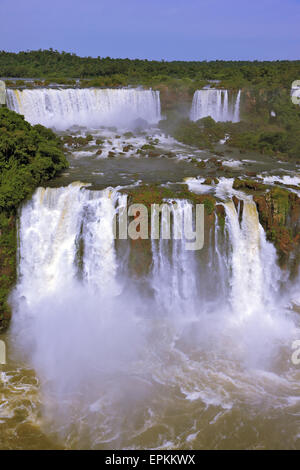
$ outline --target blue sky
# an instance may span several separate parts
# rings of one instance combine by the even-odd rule
[[[300,59],[300,0],[99,0],[0,0],[0,50],[15,51],[31,49],[52,48],[76,53],[84,56],[119,57],[176,60],[212,60],[216,59],[235,60],[251,60]]]

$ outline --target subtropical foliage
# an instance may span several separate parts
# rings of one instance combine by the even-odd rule
[[[67,166],[67,161],[64,155],[60,139],[50,130],[40,125],[32,126],[24,120],[23,116],[17,114],[3,107],[0,111],[0,211],[10,211],[17,208],[20,202],[29,195],[38,184],[52,177],[60,170]]]
[[[6,77],[35,78],[43,78],[59,80],[66,80],[74,78],[86,79],[91,78],[96,79],[97,86],[110,86],[114,85],[162,83],[174,79],[185,79],[195,81],[220,80],[226,88],[238,88],[250,86],[269,88],[278,87],[289,87],[294,80],[300,79],[300,61],[274,61],[270,62],[248,61],[199,61],[175,61],[169,62],[164,60],[158,61],[119,59],[115,59],[108,57],[80,57],[75,54],[48,49],[15,53],[0,51],[0,76]]]

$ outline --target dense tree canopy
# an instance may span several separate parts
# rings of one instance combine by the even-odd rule
[[[17,114],[5,108],[0,108],[0,212],[7,211],[17,208],[18,204],[31,193],[34,188],[41,182],[54,176],[56,172],[64,168],[68,165],[62,149],[62,145],[60,139],[50,130],[40,125],[32,126],[24,120],[23,116]]]
[[[228,87],[240,87],[250,85],[268,87],[280,86],[289,87],[294,80],[300,79],[300,61],[274,61],[270,62],[248,61],[206,61],[196,62],[174,61],[170,62],[164,61],[157,61],[103,58],[80,57],[75,54],[64,52],[60,52],[51,49],[13,53],[0,51],[0,76],[6,77],[55,78],[102,78],[114,77],[114,82],[122,84],[150,81],[157,78],[161,81],[173,78],[181,79],[185,78],[193,80],[220,80]]]

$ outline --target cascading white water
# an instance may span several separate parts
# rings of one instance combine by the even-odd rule
[[[172,239],[168,240],[163,238],[163,233],[164,227],[167,223],[167,218],[163,213],[161,220],[161,228],[159,240],[152,240],[153,265],[152,282],[156,297],[158,303],[165,313],[177,314],[195,313],[194,307],[197,300],[197,296],[195,296],[197,274],[194,254],[186,249],[186,241],[183,236],[184,232],[184,222],[191,225],[192,213],[192,205],[189,201],[181,200],[169,201],[170,211],[172,219],[172,228],[171,233]],[[153,212],[152,223],[155,216],[155,212]]]
[[[294,104],[300,104],[300,89],[299,82],[297,81],[292,84],[291,93],[291,97],[293,101]]]
[[[26,120],[33,124],[40,124],[62,130],[76,125],[91,128],[103,125],[129,127],[135,119],[140,118],[150,123],[156,123],[161,119],[160,108],[160,97],[158,91],[135,89],[63,89],[7,90],[7,103],[9,108],[25,116]]]
[[[222,301],[225,305],[227,296],[233,316],[238,320],[245,319],[252,315],[270,316],[276,307],[276,301],[281,273],[277,263],[277,255],[274,246],[266,240],[264,231],[259,222],[256,206],[251,197],[244,196],[242,200],[243,206],[241,224],[239,214],[232,200],[224,203],[226,218],[226,229],[229,246],[229,250],[220,240],[217,220],[215,233],[211,233],[210,239],[206,241],[207,254],[206,259],[200,258],[198,253],[186,251],[184,238],[177,240],[165,240],[161,237],[158,241],[152,240],[153,262],[153,277],[152,284],[156,293],[158,302],[166,312],[170,312],[174,314],[195,314],[199,308],[199,296],[201,296],[202,309],[204,304],[208,299],[208,287],[205,283],[209,269],[210,282],[214,281],[216,285],[227,291]],[[187,201],[179,200],[170,208],[173,215],[173,233],[179,230],[182,223],[184,210],[193,206]],[[174,215],[175,207],[179,214]],[[221,297],[221,291],[217,295]],[[202,265],[206,262],[207,266]]]
[[[117,263],[114,245],[113,218],[119,204],[124,205],[124,196],[119,195],[117,191],[109,188],[103,191],[89,191],[80,183],[74,183],[66,188],[38,188],[31,202],[24,206],[20,223],[20,247],[21,257],[19,271],[20,276],[19,293],[29,301],[37,301],[46,292],[60,290],[71,284],[78,275],[78,267],[76,263],[81,238],[85,247],[82,253],[83,275],[85,282],[102,293],[109,287],[110,294],[118,291],[115,283]],[[230,273],[223,273],[231,279],[231,298],[233,310],[246,316],[252,312],[266,310],[274,298],[277,282],[280,276],[279,269],[276,265],[276,252],[272,244],[266,241],[264,232],[259,222],[255,202],[245,198],[242,222],[240,226],[238,213],[232,201],[225,203],[227,226],[232,252],[230,260]],[[174,311],[174,305],[179,312],[190,308],[195,298],[197,271],[195,253],[185,249],[185,239],[165,240],[161,239],[152,241],[154,269],[153,274],[153,286],[167,310]],[[179,232],[185,210],[192,207],[191,202],[178,200],[176,207],[179,214],[178,218],[174,216],[174,205],[170,203],[173,223],[172,233]],[[221,247],[216,246],[216,250],[225,262]]]
[[[241,91],[239,91],[234,102],[228,90],[208,89],[203,89],[201,90],[197,90],[194,94],[190,115],[190,119],[194,121],[208,116],[212,117],[216,121],[226,121],[239,122],[239,114]]]
[[[234,108],[234,113],[232,121],[235,122],[239,122],[240,120],[240,108],[241,94],[241,90],[239,90],[238,93],[236,101]]]
[[[118,292],[116,281],[117,262],[114,245],[113,219],[118,205],[118,201],[124,197],[111,188],[100,191],[90,191],[81,183],[74,183],[67,187],[55,188],[38,188],[31,201],[23,207],[20,219],[20,254],[18,294],[24,297],[29,305],[39,301],[50,293],[55,294],[71,287],[78,276],[82,276],[85,283],[102,294],[107,293],[114,294]],[[82,263],[82,273],[79,273],[78,263]]]
[[[229,251],[219,237],[219,230],[211,231],[205,247],[200,252],[187,250],[183,227],[183,220],[193,225],[192,204],[184,200],[169,201],[172,225],[171,239],[163,239],[162,232],[158,240],[152,239],[153,269],[148,281],[154,290],[156,301],[165,312],[197,315],[199,302],[204,303],[209,297],[210,283],[213,278],[216,285],[222,286],[223,301],[230,300],[231,309],[236,318],[246,318],[254,314],[271,315],[276,306],[276,299],[281,272],[276,263],[277,256],[274,246],[266,240],[264,231],[259,222],[256,206],[250,196],[243,196],[242,220],[232,200],[224,203],[226,215],[226,229],[229,246]],[[67,187],[38,189],[30,202],[22,208],[20,220],[20,253],[19,280],[17,291],[19,298],[25,298],[29,306],[38,302],[45,296],[73,288],[74,283],[82,279],[85,286],[96,295],[118,295],[121,291],[117,279],[118,260],[115,249],[114,217],[120,207],[126,206],[126,196],[111,188],[100,191],[91,191],[81,183],[74,183]],[[167,222],[162,216],[161,224]],[[210,278],[208,282],[208,268]]]
[[[276,263],[276,251],[274,247],[271,243],[267,242],[264,231],[259,221],[256,205],[251,199],[245,198],[243,204],[242,223],[239,222],[239,215],[233,202],[229,201],[224,205],[226,212],[226,224],[232,249],[230,260],[231,273],[230,277],[231,289],[230,296],[232,308],[235,314],[240,318],[246,318],[253,314],[259,314],[265,316],[270,315],[276,304],[276,296],[278,289],[278,284],[280,277],[280,270]]]

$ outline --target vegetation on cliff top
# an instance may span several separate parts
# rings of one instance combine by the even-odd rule
[[[263,194],[254,196],[254,201],[256,202],[261,223],[265,229],[268,240],[274,243],[279,257],[279,262],[281,266],[285,267],[289,266],[290,277],[296,276],[298,272],[300,259],[300,198],[295,194],[283,188],[272,188]]]
[[[266,61],[262,62],[256,61],[192,61],[188,62],[182,61],[159,61],[120,59],[115,59],[108,57],[80,57],[75,54],[48,49],[15,53],[0,50],[0,65],[1,75],[8,77],[48,78],[58,80],[74,78],[98,78],[107,80],[103,86],[134,84],[149,84],[157,82],[162,83],[174,79],[184,79],[200,81],[212,80],[221,80],[223,86],[230,88],[239,88],[251,85],[256,87],[290,87],[291,83],[300,77],[300,61]]]
[[[152,204],[161,204],[166,200],[173,200],[184,199],[196,204],[203,204],[207,214],[212,216],[216,202],[214,197],[208,194],[196,194],[190,191],[187,184],[179,184],[172,187],[168,187],[157,184],[143,184],[130,189],[125,189],[122,191],[129,196],[130,203],[139,204],[144,204],[149,209]]]
[[[16,209],[21,201],[30,195],[36,186],[43,181],[51,178],[59,171],[68,166],[66,158],[63,152],[61,140],[50,130],[40,125],[32,126],[24,120],[23,116],[17,114],[3,107],[0,111],[0,212],[9,212]]]

